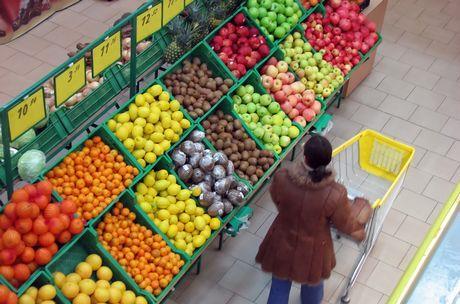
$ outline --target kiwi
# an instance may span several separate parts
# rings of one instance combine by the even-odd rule
[[[255,173],[258,178],[261,178],[263,176],[264,172],[262,169],[258,168]]]
[[[255,174],[256,170],[256,167],[251,165],[247,168],[246,173],[246,174],[251,175]]]
[[[249,165],[250,164],[246,161],[241,161],[240,166],[239,164],[239,169],[243,171],[246,171],[248,169]]]

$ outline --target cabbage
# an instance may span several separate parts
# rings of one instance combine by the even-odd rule
[[[27,131],[22,135],[14,141],[11,143],[11,147],[18,149],[22,148],[23,147],[33,141],[36,137],[36,135],[34,129],[30,129]]]
[[[19,158],[18,163],[18,171],[19,175],[23,180],[31,182],[38,177],[41,171],[45,168],[46,160],[46,156],[42,151],[33,149],[27,151]]]

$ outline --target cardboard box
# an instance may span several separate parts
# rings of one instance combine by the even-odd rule
[[[370,73],[373,67],[375,61],[376,53],[377,48],[371,55],[367,61],[365,62],[356,70],[354,72],[350,78],[344,86],[343,96],[346,97],[350,95],[353,91]],[[363,12],[368,18],[376,23],[378,33],[381,32],[383,25],[384,18],[388,2],[388,0],[371,0],[369,5]]]

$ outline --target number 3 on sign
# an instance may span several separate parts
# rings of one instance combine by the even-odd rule
[[[136,22],[137,24],[137,33],[136,37],[137,43],[145,39],[160,29],[162,25],[162,4],[160,3],[148,9],[137,16]]]
[[[55,101],[56,107],[67,101],[70,97],[76,93],[85,86],[86,82],[85,62],[85,58],[83,57],[76,62],[54,78],[55,92]]]
[[[182,11],[184,10],[184,0],[164,0],[163,3],[163,25],[165,25],[170,21],[177,15]]]
[[[15,106],[8,110],[8,117],[10,133],[10,138],[12,142],[25,132],[34,126],[46,117],[46,112],[44,96],[44,90],[42,86],[41,88],[31,95]]]
[[[97,46],[92,50],[93,69],[92,72],[94,78],[121,58],[122,53],[121,40],[121,32],[119,31],[106,39]]]

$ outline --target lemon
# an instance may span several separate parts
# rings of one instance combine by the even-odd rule
[[[114,304],[115,304],[120,302],[122,297],[122,293],[120,289],[113,287],[112,286],[109,290],[109,303]]]
[[[196,205],[194,204],[187,204],[185,208],[185,212],[190,215],[194,215],[196,210]]]
[[[213,230],[216,230],[220,228],[221,223],[219,219],[217,218],[212,218],[209,223],[209,227]]]
[[[180,250],[184,250],[186,249],[186,245],[187,245],[185,241],[186,240],[181,239],[179,240],[177,240],[175,244],[176,248]]]
[[[172,224],[177,225],[178,223],[178,219],[177,215],[173,214],[175,215],[171,215],[171,217],[169,219],[170,224]],[[170,210],[168,208],[168,210],[170,213],[171,214]],[[178,229],[179,231],[179,228]]]
[[[148,194],[153,197],[156,197],[157,195],[157,191],[152,187],[148,189]]]
[[[113,275],[113,274],[110,268],[106,267],[107,266],[101,266],[97,271],[97,277],[99,280],[103,280],[110,281]]]
[[[113,288],[116,288],[123,292],[126,290],[126,285],[121,281],[116,281],[111,284],[112,289]]]
[[[155,190],[159,191],[160,192],[167,189],[169,187],[170,183],[170,182],[164,179],[158,178],[158,174],[157,176],[157,181],[156,181],[154,186]]]
[[[164,134],[164,129],[161,125],[161,122],[158,122],[155,126],[155,132],[157,132],[163,134]]]
[[[25,295],[22,295],[19,299],[18,303],[21,304],[35,304],[35,301],[33,297],[28,294],[23,294]]]
[[[144,150],[147,152],[152,152],[154,148],[154,144],[153,141],[149,140],[146,140],[145,147],[144,145]]]
[[[168,129],[164,130],[163,134],[165,139],[167,140],[171,140],[173,137],[175,133],[174,132],[172,129]]]
[[[161,220],[166,220],[170,218],[170,214],[168,210],[166,209],[162,209],[158,211],[157,217]]]
[[[126,291],[122,296],[121,302],[119,303],[124,304],[134,304],[136,299],[134,292],[130,291]]]
[[[205,229],[206,225],[206,223],[202,216],[196,216],[195,220],[194,221],[195,228],[201,231]]]
[[[182,112],[177,110],[176,110],[172,113],[171,117],[174,121],[179,122],[184,118],[184,116]]]
[[[160,95],[163,91],[163,90],[161,86],[157,84],[154,85],[147,90],[151,95],[155,97]]]
[[[81,277],[76,273],[71,273],[66,276],[66,282],[71,282],[78,283],[81,279]]]
[[[167,207],[168,212],[172,215],[176,215],[180,212],[176,205],[174,204],[170,204],[168,208]],[[176,222],[177,224],[177,221]]]
[[[172,184],[177,184],[177,181],[175,176],[171,174],[169,174],[167,180]],[[180,191],[180,188],[179,189]]]
[[[188,120],[184,118],[184,120],[183,118],[180,122],[180,124],[183,129],[188,129],[190,126],[190,121],[188,121]]]
[[[202,216],[206,223],[206,224],[210,224],[211,217],[207,214],[203,214]]]
[[[147,194],[144,196],[146,202],[153,203],[154,201],[154,199],[151,195]]]
[[[161,221],[159,225],[158,224],[158,228],[164,233],[168,233],[167,232],[169,229],[169,222],[168,220],[164,220],[162,221]]]
[[[136,150],[135,149],[132,153],[135,158],[138,159],[143,159],[145,155],[146,152],[144,150],[140,149]]]
[[[199,248],[199,247],[203,246],[206,241],[206,238],[201,235],[196,235],[193,239],[193,245],[195,248]]]
[[[110,119],[107,123],[108,128],[113,132],[115,132],[117,123],[114,119]]]
[[[161,119],[161,123],[163,127],[163,128],[167,129],[171,127],[171,121],[172,121],[170,117],[166,116],[162,118]]]
[[[53,273],[53,276],[55,284],[58,288],[62,288],[62,287],[66,280],[66,276],[61,272],[57,272]]]
[[[158,103],[158,107],[159,107],[161,111],[168,111],[170,107],[170,105],[168,101],[166,100],[160,100]]]
[[[179,216],[179,221],[185,224],[189,222],[190,220],[190,216],[186,213],[181,213]]]
[[[175,99],[176,100],[172,100],[170,103],[170,110],[173,111],[178,111],[180,108],[180,103],[179,101]]]
[[[156,154],[152,152],[148,152],[146,153],[144,158],[147,163],[151,164],[155,162],[157,158]]]
[[[94,298],[98,301],[96,302],[102,303],[106,303],[110,298],[110,293],[108,289],[102,288],[96,288],[96,289],[94,292]]]
[[[146,104],[146,100],[144,96],[142,94],[138,94],[137,96],[136,94],[135,100],[135,104],[140,107],[145,105]]]
[[[163,150],[165,151],[169,150],[169,149],[171,146],[171,142],[166,140],[165,140],[160,143],[160,144]]]
[[[167,198],[168,194],[166,190],[162,191],[160,191],[159,194],[159,196],[166,198]]]
[[[141,149],[145,146],[146,140],[144,137],[141,137],[139,136],[134,139],[135,143],[135,148],[137,149]]]
[[[93,270],[90,264],[89,264],[85,262],[82,262],[78,264],[75,270],[75,271],[82,279],[86,279],[90,277],[91,277],[92,271]]]
[[[183,201],[185,201],[190,198],[190,194],[191,194],[190,190],[185,189],[181,189],[177,195],[177,199]],[[194,202],[193,200],[192,202]]]
[[[180,192],[181,188],[178,184],[171,184],[167,189],[169,195],[174,196],[175,196]]]
[[[201,207],[197,207],[195,213],[196,216],[200,216],[204,215],[204,211],[205,212],[203,208]]]
[[[142,194],[142,195],[147,194],[148,190],[148,188],[145,183],[140,182],[142,183],[137,184],[136,188],[136,192]]]
[[[170,201],[166,198],[160,197],[156,197],[155,200],[156,203],[158,208],[161,209],[165,209],[169,207],[170,203]]]
[[[121,126],[123,127],[118,128],[118,129],[115,134],[116,134],[117,138],[118,138],[122,141],[123,141],[128,138],[129,134],[129,130],[125,127]]]
[[[147,92],[143,94],[144,98],[145,98],[146,102],[150,103],[154,102],[154,97],[148,92]]]
[[[125,123],[129,121],[130,121],[130,117],[128,112],[124,112],[119,114],[115,117],[117,121],[117,122],[121,123]]]
[[[176,206],[178,208],[179,212],[180,213],[184,212],[185,208],[185,202],[183,201],[177,201]]]
[[[170,128],[176,133],[174,134],[181,135],[183,132],[182,128],[180,124],[180,123],[174,120],[172,120],[171,122],[171,126]]]
[[[146,163],[144,159],[139,158],[135,160],[137,160],[137,162],[142,166],[140,167],[144,167],[142,168],[146,167]]]
[[[166,197],[171,204],[175,204],[177,200],[176,200],[175,196],[168,195],[167,197]],[[169,179],[169,178],[168,176],[168,180],[171,182]]]
[[[180,138],[178,134],[175,134],[172,139],[171,142],[175,143],[175,142],[179,141]]]
[[[96,287],[103,288],[107,289],[110,288],[110,284],[107,280],[101,279],[99,279],[96,283]]]
[[[164,151],[163,147],[159,144],[154,144],[153,147],[153,153],[159,156],[160,154],[161,156],[164,152]]]
[[[156,179],[159,180],[165,180],[167,179],[169,175],[167,170],[163,169],[162,169],[156,172]],[[163,189],[161,190],[163,190],[167,188],[167,186]],[[168,185],[169,187],[169,182]]]
[[[174,238],[178,231],[177,226],[173,224],[172,226],[171,224],[167,232],[167,236],[170,238]]]
[[[74,297],[72,303],[75,304],[91,304],[91,300],[89,296],[85,294],[81,293]]]
[[[45,284],[47,285],[44,285],[38,289],[38,293],[37,295],[38,299],[45,301],[48,300],[53,300],[56,295],[56,288],[54,288],[54,286],[49,284]]]
[[[201,187],[197,186],[193,187],[192,191],[192,195],[195,197],[196,197],[200,196],[202,192]]]
[[[151,112],[147,118],[147,121],[150,123],[154,124],[158,122],[160,117],[159,113],[157,112],[153,112],[151,108]]]
[[[145,176],[143,180],[143,184],[146,186],[147,190],[146,194],[149,190],[151,186],[152,187],[155,183],[155,177],[153,175],[149,174]],[[136,190],[137,192],[137,189]]]
[[[159,132],[154,132],[150,137],[150,138],[153,142],[158,144],[159,143],[163,141],[165,136],[163,136],[165,135]]]
[[[38,294],[38,289],[35,287],[33,286],[28,288],[25,294],[29,295],[34,301],[37,300]]]
[[[211,231],[208,227],[208,229],[204,229],[204,230],[200,232],[200,235],[204,237],[206,239],[208,239],[211,235]]]
[[[168,92],[162,91],[158,98],[161,101],[168,101],[170,100],[170,96]]]
[[[138,116],[142,118],[147,118],[150,114],[150,108],[146,106],[142,106],[144,107],[139,107],[137,113]]]
[[[185,231],[190,233],[194,231],[195,229],[194,223],[192,222],[187,222],[185,225]]]
[[[131,138],[128,138],[123,141],[123,144],[131,153],[134,149],[135,145],[135,141]]]
[[[78,284],[80,292],[88,295],[92,295],[96,289],[96,284],[93,280],[89,279],[82,279]]]

